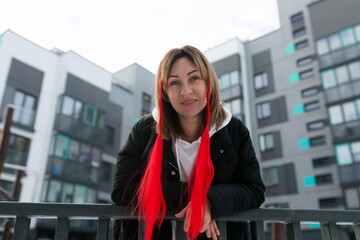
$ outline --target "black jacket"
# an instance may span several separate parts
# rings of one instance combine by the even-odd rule
[[[259,165],[254,151],[250,137],[249,132],[245,126],[239,119],[232,117],[231,121],[223,128],[211,136],[211,157],[214,167],[214,177],[208,193],[208,198],[211,204],[212,213],[212,218],[214,219],[237,212],[259,207],[263,203],[265,187],[261,178]],[[114,180],[114,184],[112,194],[112,199],[115,204],[120,205],[128,206],[132,201],[148,159],[149,153],[153,146],[156,139],[155,122],[152,116],[148,115],[141,119],[135,124],[125,145],[119,153]],[[167,209],[170,211],[180,211],[187,203],[187,184],[180,182],[180,178],[176,159],[171,147],[171,141],[164,140],[163,145],[163,176],[165,176],[164,189],[164,193]],[[114,239],[121,239],[128,240],[133,238],[136,231],[137,225],[136,221],[117,221],[114,227]],[[244,227],[238,223],[227,223],[227,239],[244,239],[245,231]],[[158,239],[171,239],[171,235],[167,235],[171,228],[171,224],[165,223],[160,231]]]

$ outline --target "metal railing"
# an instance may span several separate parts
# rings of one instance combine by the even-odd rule
[[[77,204],[55,203],[40,203],[6,202],[0,202],[0,218],[10,218],[15,220],[13,231],[13,239],[18,240],[26,240],[29,232],[31,219],[56,219],[56,225],[54,240],[59,240],[68,239],[70,228],[70,221],[77,219],[97,221],[97,226],[96,239],[101,240],[108,239],[111,219],[137,219],[137,216],[132,216],[128,208],[107,204]],[[268,223],[283,223],[285,227],[286,239],[303,240],[301,224],[306,223],[319,223],[323,240],[344,240],[338,237],[338,232],[339,226],[345,224],[353,230],[356,240],[360,240],[360,211],[356,210],[312,210],[290,209],[274,209],[256,209],[238,213],[218,219],[221,233],[221,239],[226,239],[226,226],[225,222],[245,222],[250,223],[252,235],[251,240],[255,239],[260,240],[265,239],[265,232],[264,227]],[[175,240],[185,239],[182,233],[181,227],[177,227]],[[182,224],[182,222],[176,221],[172,215],[168,214],[166,218],[177,224]]]

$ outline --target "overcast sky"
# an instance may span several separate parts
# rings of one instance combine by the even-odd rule
[[[277,0],[126,0],[8,0],[3,2],[0,8],[0,34],[8,29],[49,50],[56,47],[66,52],[72,50],[98,65],[111,72],[115,72],[136,62],[155,73],[159,62],[163,56],[169,49],[187,44],[191,44],[204,51],[235,37],[245,41],[254,39],[279,28],[279,21],[277,5]]]

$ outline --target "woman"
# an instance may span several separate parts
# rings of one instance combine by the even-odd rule
[[[186,46],[170,50],[161,61],[156,78],[155,89],[156,107],[151,115],[143,117],[133,128],[128,140],[119,154],[114,181],[112,199],[115,204],[135,207],[145,224],[145,239],[171,239],[171,224],[167,221],[163,221],[166,211],[177,211],[176,218],[184,218],[184,229],[189,239],[217,239],[220,234],[215,219],[236,212],[259,207],[264,201],[264,188],[259,167],[247,128],[224,107],[221,101],[217,78],[211,65],[199,50],[191,46]],[[114,228],[114,239],[137,239],[137,221],[117,221]],[[245,239],[247,233],[242,223],[227,223],[227,239]]]

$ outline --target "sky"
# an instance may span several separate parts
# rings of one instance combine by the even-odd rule
[[[280,28],[277,5],[277,0],[9,0],[2,3],[0,10],[0,34],[9,29],[14,32],[42,47],[49,50],[55,47],[65,52],[72,50],[97,65],[112,73],[116,72],[136,62],[155,74],[159,63],[168,50],[188,44],[192,45],[203,51],[207,50],[235,37],[243,41],[252,40]]]

